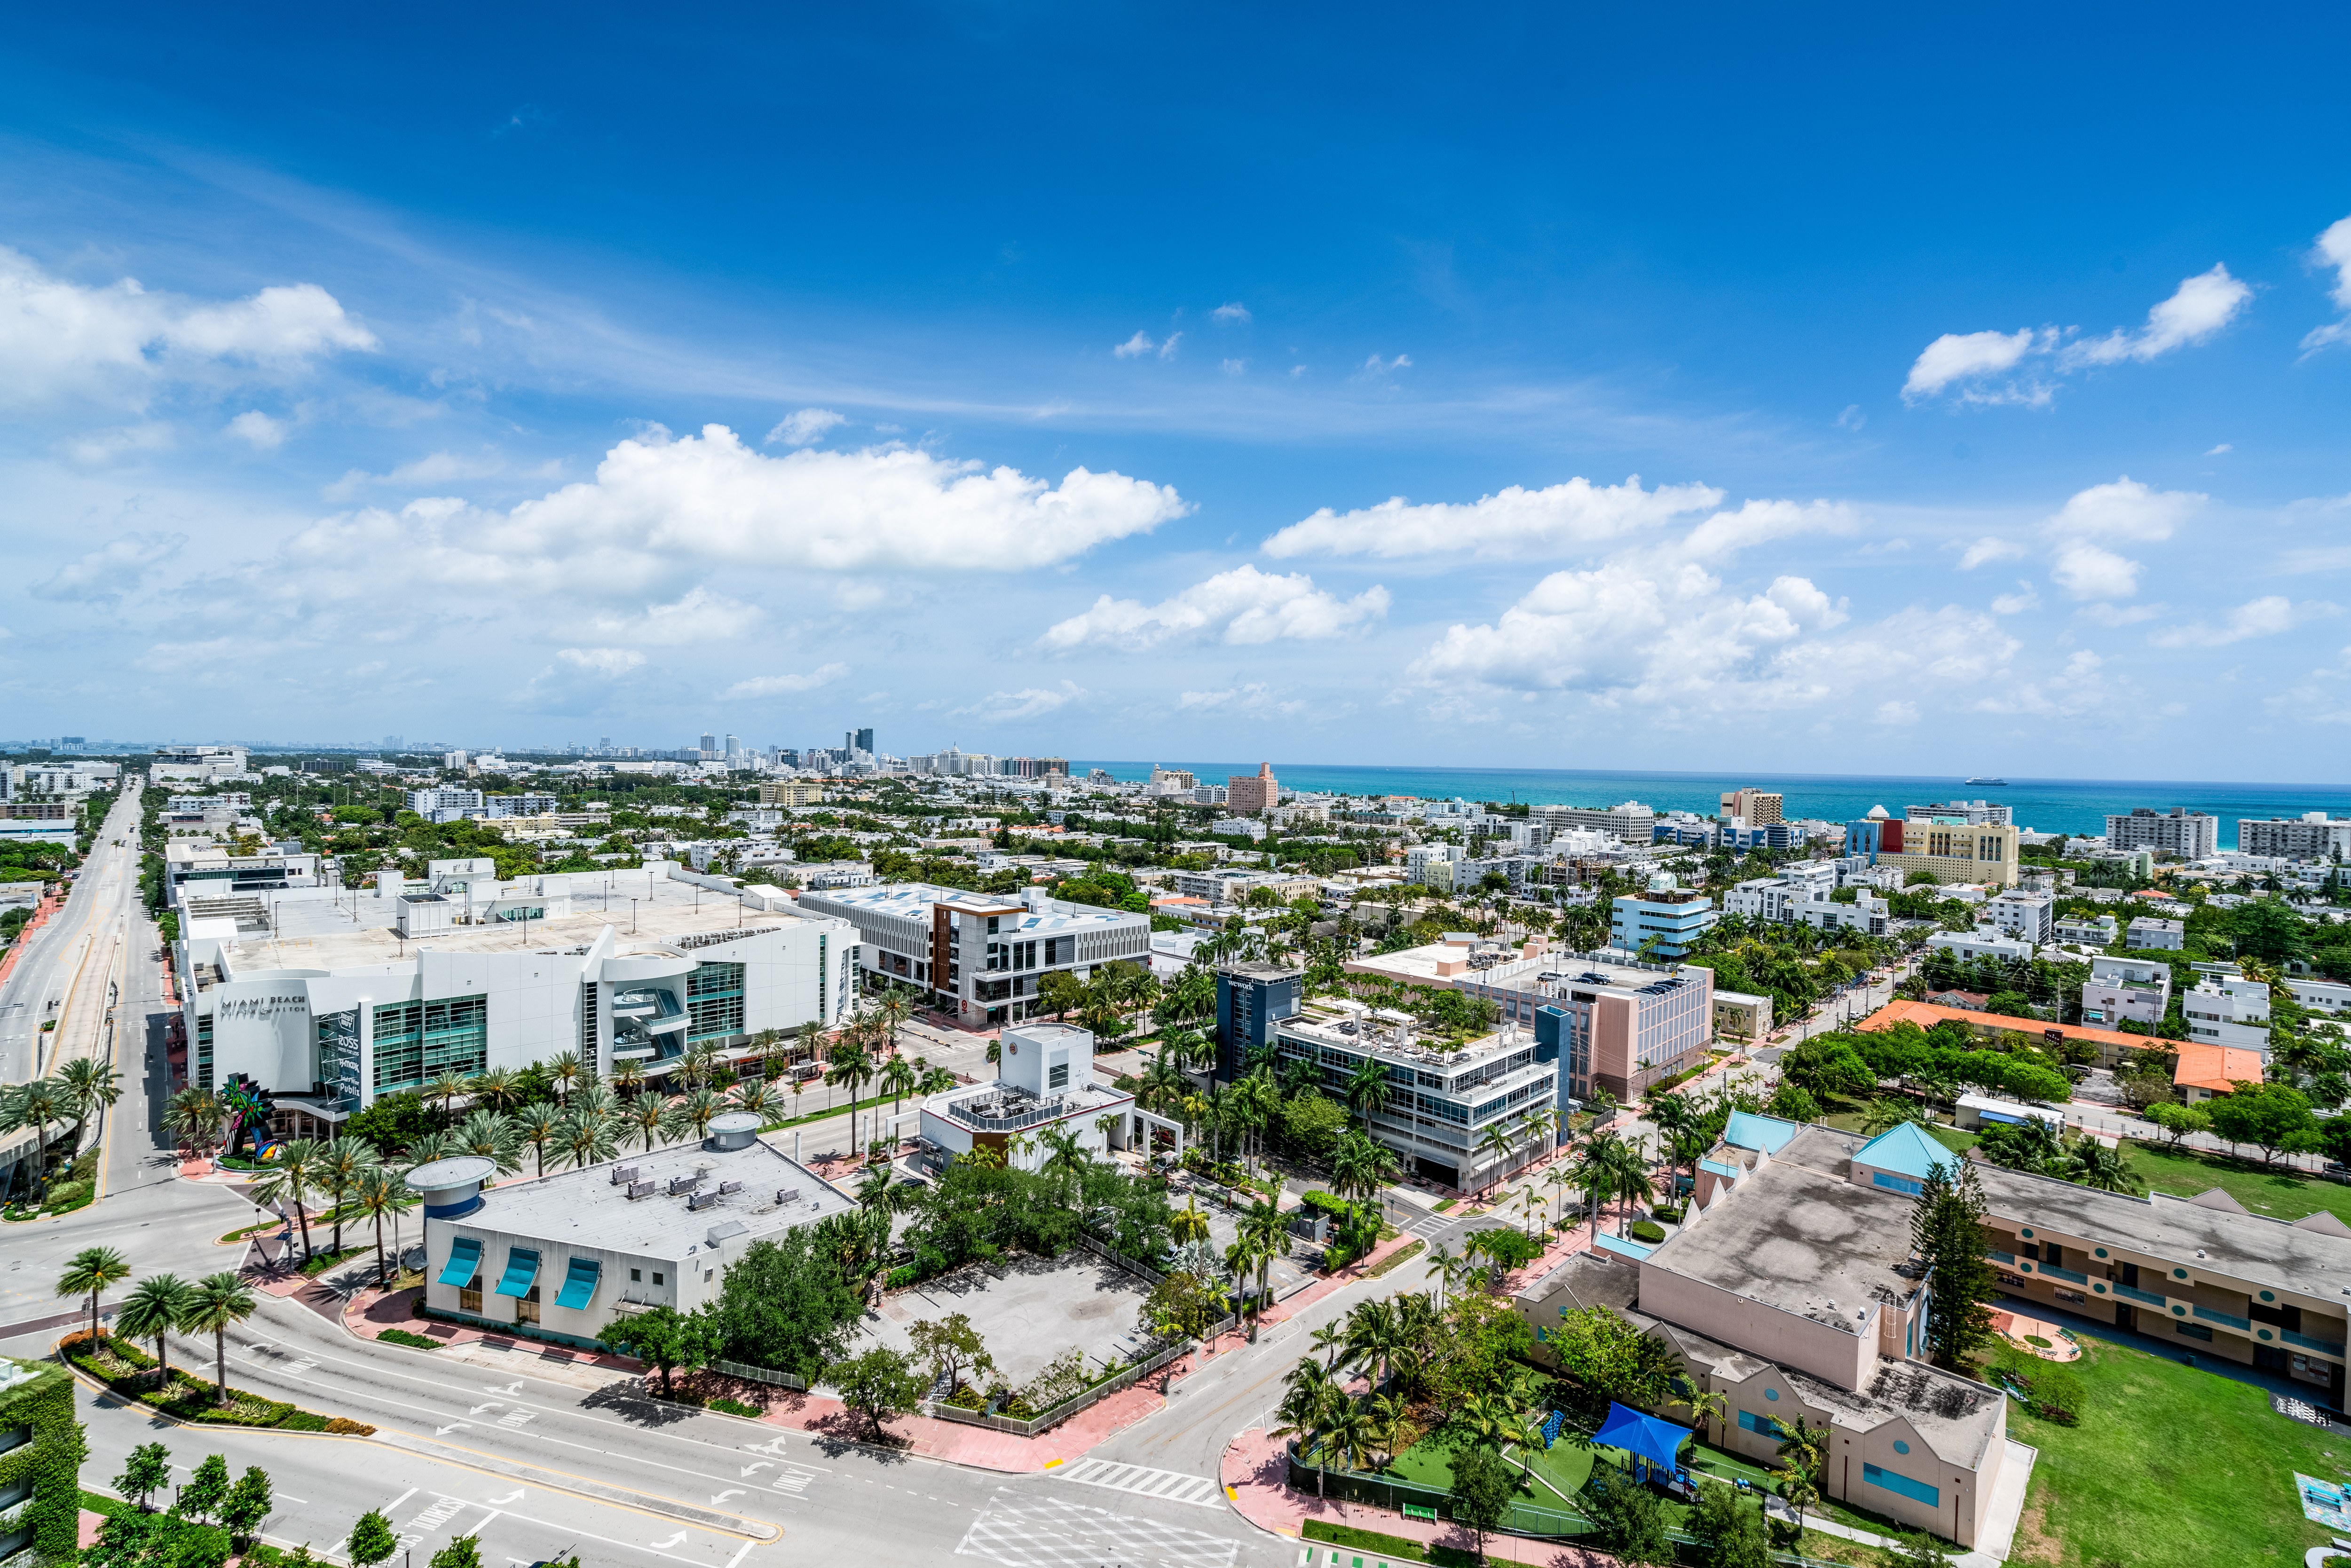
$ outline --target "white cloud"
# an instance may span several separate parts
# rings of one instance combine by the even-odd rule
[[[1645,491],[1636,475],[1618,486],[1596,486],[1581,477],[1533,491],[1514,486],[1466,505],[1444,503],[1412,504],[1399,495],[1375,507],[1338,514],[1328,507],[1268,538],[1262,549],[1277,559],[1315,554],[1395,559],[1432,555],[1521,556],[1549,554],[1612,540],[1720,504],[1723,492],[1703,485],[1667,486]]]
[[[1178,695],[1178,709],[1189,712],[1218,711],[1259,716],[1289,716],[1306,712],[1309,705],[1300,700],[1282,700],[1264,683],[1245,683],[1230,688],[1210,691],[1184,691]]]
[[[2103,673],[2104,659],[2089,650],[2074,650],[2060,671],[2045,678],[2011,683],[1976,702],[1976,711],[2001,715],[2028,715],[2041,716],[2074,716],[2110,706],[2108,686]]]
[[[75,463],[89,466],[101,466],[131,454],[165,450],[174,445],[175,434],[172,425],[162,422],[147,422],[141,423],[88,432],[65,443],[63,451]]]
[[[1010,723],[1041,716],[1056,712],[1088,695],[1074,683],[1065,680],[1059,688],[1029,687],[1014,691],[994,691],[972,705],[951,711],[950,716],[972,718],[983,723]]]
[[[601,462],[595,478],[521,504],[480,533],[476,547],[510,559],[576,554],[592,549],[836,571],[883,569],[1008,571],[1057,563],[1113,539],[1147,531],[1189,510],[1172,487],[1076,467],[1055,487],[1006,466],[989,470],[894,444],[844,453],[808,449],[772,458],[750,450],[726,426],[711,424],[696,438],[622,440]]]
[[[1877,723],[1888,726],[1906,726],[1917,724],[1920,713],[1915,703],[1899,700],[1889,700],[1879,705],[1874,713]]]
[[[1842,411],[1834,423],[1836,427],[1857,433],[1866,425],[1866,417],[1858,404],[1851,404]]]
[[[846,423],[846,417],[833,411],[819,408],[805,408],[788,415],[769,431],[765,438],[765,444],[771,444],[780,442],[795,447],[805,446],[821,438],[827,432]]]
[[[610,680],[622,677],[643,666],[646,662],[644,655],[633,650],[615,647],[596,647],[592,648],[566,648],[558,651],[557,658],[573,670]]]
[[[2168,603],[2157,602],[2124,606],[2102,601],[2086,603],[2077,613],[2080,619],[2101,627],[2116,629],[2159,619],[2172,612]]]
[[[1154,341],[1145,331],[1138,329],[1129,340],[1113,347],[1112,351],[1115,357],[1123,359],[1135,358],[1151,351],[1155,346]]]
[[[258,450],[271,450],[282,445],[291,426],[257,410],[240,413],[227,423],[224,433],[246,442]]]
[[[150,571],[175,556],[187,542],[187,535],[177,533],[129,533],[119,537],[63,567],[31,591],[40,597],[70,601],[100,601],[117,600],[136,590]]]
[[[1959,563],[1961,570],[1970,570],[1980,565],[2003,559],[2020,558],[2030,553],[2027,547],[2020,543],[1992,536],[1984,536],[1970,545],[1963,553]]]
[[[2020,580],[2018,591],[1995,597],[1990,606],[1993,613],[2004,616],[2016,614],[2040,606],[2041,601],[2030,580]]]
[[[810,691],[831,683],[849,674],[849,665],[839,663],[830,663],[806,674],[786,674],[749,678],[737,683],[726,690],[723,695],[728,698],[762,698]]]
[[[373,350],[379,342],[325,290],[313,284],[269,287],[236,302],[197,303],[145,290],[134,278],[95,288],[56,277],[19,252],[0,246],[0,401],[35,407],[58,396],[76,396],[138,407],[167,379],[225,362],[285,370],[329,351]]]
[[[1227,375],[1238,376],[1245,374],[1248,367],[1248,361],[1244,359],[1226,359],[1221,361],[1221,368]]]
[[[649,604],[638,615],[594,615],[588,623],[598,635],[622,641],[659,646],[731,641],[746,633],[764,617],[761,608],[697,586],[672,602]]]
[[[1157,358],[1166,361],[1176,356],[1180,342],[1185,334],[1181,330],[1171,334],[1157,349]]]
[[[446,486],[455,482],[502,476],[507,469],[507,459],[495,448],[486,448],[478,453],[460,454],[444,450],[399,465],[385,474],[374,475],[357,468],[348,470],[340,479],[322,488],[322,496],[329,500],[345,500],[368,487],[418,488]]]
[[[2146,326],[2135,331],[2119,329],[2096,339],[2075,339],[2076,329],[2025,328],[2010,334],[1994,330],[1945,334],[1933,340],[1914,361],[1901,392],[1909,403],[1948,393],[1963,402],[2045,405],[2054,397],[2052,385],[2027,376],[2003,380],[2025,369],[2027,362],[2046,361],[2056,373],[2126,361],[2145,361],[2210,339],[2236,319],[2252,298],[2252,289],[2218,263],[2210,271],[2183,279],[2174,294],[2150,309]]]
[[[1251,312],[1240,302],[1228,302],[1218,307],[1210,313],[1213,319],[1221,323],[1249,323],[1252,319]]]
[[[1368,357],[1363,368],[1364,373],[1375,376],[1384,374],[1402,368],[1410,368],[1414,362],[1408,354],[1400,353],[1390,359],[1384,360],[1380,354],[1374,353]]]
[[[1245,565],[1209,578],[1157,604],[1101,596],[1088,611],[1052,625],[1040,639],[1046,647],[1064,651],[1092,645],[1140,651],[1174,640],[1217,640],[1228,644],[1257,644],[1280,640],[1326,640],[1364,630],[1386,614],[1391,596],[1377,585],[1349,600],[1316,589],[1306,574],[1274,575]]]
[[[1815,534],[1841,534],[1852,531],[1860,523],[1857,516],[1843,504],[1822,501],[1802,504],[1787,500],[1749,500],[1737,512],[1719,512],[1699,524],[1683,541],[1683,550],[1696,559],[1715,559],[1771,540]]]
[[[2051,329],[2022,329],[2011,335],[1990,330],[1963,334],[1946,333],[1930,343],[1917,358],[1902,389],[1903,399],[1909,402],[1938,394],[1955,382],[1977,381],[2009,371],[2032,354],[2045,352],[2054,334]],[[2045,401],[2041,397],[2017,396],[1999,401]]]
[[[2060,547],[2051,568],[2051,576],[2059,585],[2078,599],[2128,598],[2136,593],[2142,564],[2095,545],[2076,540]]]
[[[2192,622],[2150,633],[2149,642],[2156,646],[2208,648],[2223,646],[2247,640],[2282,633],[2310,619],[2335,612],[2335,605],[2311,602],[2298,606],[2283,596],[2264,596],[2231,610],[2218,622]]]
[[[2207,450],[2205,455],[2211,456],[2228,454],[2234,450],[2231,443],[2221,443]]]
[[[2062,367],[2110,364],[2128,361],[2144,362],[2178,349],[2203,341],[2225,328],[2252,299],[2252,288],[2229,274],[2224,265],[2217,265],[2208,272],[2184,279],[2172,296],[2150,308],[2147,325],[2135,333],[2117,329],[2103,338],[2069,343],[2059,357]]]
[[[2335,279],[2330,292],[2335,305],[2346,313],[2344,319],[2313,329],[2300,344],[2305,353],[2332,344],[2351,343],[2351,216],[2332,224],[2315,241],[2311,257],[2314,264],[2335,270]]]

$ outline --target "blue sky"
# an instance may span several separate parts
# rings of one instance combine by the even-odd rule
[[[678,744],[705,728],[797,746],[872,724],[886,747],[1522,766],[2334,778],[2351,721],[2351,128],[2340,113],[2341,14],[2311,8],[2228,29],[2190,10],[1996,10],[1907,21],[1874,10],[1448,17],[1402,8],[870,6],[820,11],[416,7],[381,23],[290,9],[31,17],[0,71],[0,507],[17,569],[0,588],[0,696],[13,733]]]

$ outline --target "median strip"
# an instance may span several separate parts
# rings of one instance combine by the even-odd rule
[[[779,1526],[604,1484],[380,1427],[371,1440],[429,1458],[642,1511],[765,1542],[781,1538]]]

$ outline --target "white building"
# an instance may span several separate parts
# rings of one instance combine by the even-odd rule
[[[2059,919],[2053,925],[2054,940],[2062,943],[2075,944],[2101,948],[2111,946],[2118,937],[2121,928],[2117,920],[2113,915],[2101,915],[2095,917],[2071,916]]]
[[[2011,890],[1999,894],[1986,903],[1980,916],[2004,932],[2036,946],[2053,939],[2053,899],[2048,893]]]
[[[2267,984],[2245,978],[2229,964],[2197,964],[2191,967],[2199,977],[2196,986],[2181,994],[2181,1007],[2192,1041],[2260,1051],[2266,1060],[2270,1035],[2270,991]]]
[[[2115,851],[2142,850],[2176,854],[2189,861],[2207,857],[2217,850],[2218,818],[2209,813],[2194,812],[2177,806],[2163,813],[2142,806],[2126,814],[2111,814],[2106,817],[2108,848]]]
[[[1936,932],[1927,939],[1927,947],[1949,950],[1960,958],[1972,959],[1988,957],[2028,961],[2033,956],[2033,945],[2001,932],[1996,926],[1980,925],[1968,933]]]
[[[2351,860],[2351,820],[2329,819],[2325,811],[2311,811],[2296,819],[2239,819],[2239,851],[2245,853],[2313,860]]]
[[[1822,931],[1844,930],[1875,936],[1887,934],[1890,923],[1890,907],[1886,898],[1865,892],[1858,893],[1852,903],[1836,903],[1825,888],[1814,887],[1807,890],[1802,901],[1794,907],[1797,920]]]
[[[202,745],[157,747],[152,750],[148,771],[151,782],[205,785],[218,780],[243,777],[247,771],[248,750],[244,747]]]
[[[854,1208],[853,1200],[757,1137],[758,1119],[746,1112],[714,1118],[706,1139],[538,1178],[500,1182],[486,1195],[479,1188],[496,1171],[492,1160],[466,1155],[417,1167],[407,1179],[424,1197],[425,1310],[434,1316],[582,1347],[593,1345],[613,1321],[661,1305],[686,1314],[719,1298],[726,1271],[755,1243]]]
[[[2184,921],[2161,919],[2150,916],[2138,916],[2130,921],[2126,933],[2126,946],[2129,949],[2181,951],[2185,947]]]
[[[1094,1036],[1081,1028],[1041,1021],[1006,1028],[1002,1032],[997,1080],[948,1090],[922,1103],[918,1134],[926,1153],[937,1164],[985,1145],[998,1149],[1017,1168],[1038,1170],[1053,1151],[1049,1137],[1071,1136],[1091,1155],[1127,1146],[1142,1124],[1173,1131],[1181,1152],[1181,1126],[1138,1110],[1132,1095],[1097,1080],[1093,1066]]]
[[[862,970],[872,982],[906,985],[928,993],[933,1003],[982,1027],[1025,1020],[1035,1013],[1037,985],[1045,973],[1059,969],[1087,980],[1096,966],[1116,960],[1148,965],[1150,915],[1060,901],[1034,886],[1011,898],[922,883],[891,883],[868,887],[804,892],[799,904],[803,914],[830,915],[852,923],[862,946]]]
[[[2146,1025],[2151,1030],[2159,1026],[2168,1009],[2173,976],[2170,966],[2164,961],[2101,956],[2092,963],[2090,978],[2084,983],[2081,993],[2082,1020],[2085,1026],[2113,1030],[2125,1019]]]
[[[2336,1019],[2351,1017],[2351,986],[2341,982],[2315,979],[2287,978],[2283,982],[2300,1006],[2311,1012]]]

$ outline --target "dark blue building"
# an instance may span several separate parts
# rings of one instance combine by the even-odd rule
[[[1252,963],[1231,966],[1217,971],[1217,1081],[1228,1083],[1246,1074],[1249,1053],[1258,1047],[1271,1048],[1275,1023],[1298,1014],[1301,1009],[1302,971],[1270,964]]]

